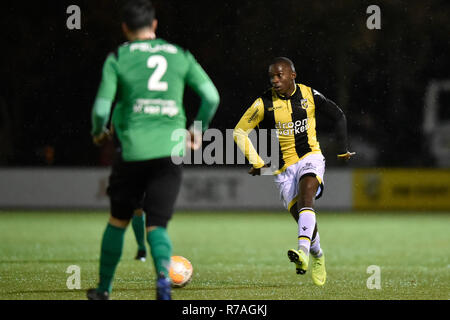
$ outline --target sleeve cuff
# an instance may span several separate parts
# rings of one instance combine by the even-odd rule
[[[256,169],[259,169],[263,167],[264,167],[265,163],[257,163],[259,164],[255,164],[252,166]]]

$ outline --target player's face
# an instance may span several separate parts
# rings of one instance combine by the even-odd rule
[[[270,82],[274,90],[279,94],[286,96],[290,96],[294,90],[295,84],[296,73],[292,71],[291,67],[287,64],[283,63],[276,63],[269,66],[269,74]]]

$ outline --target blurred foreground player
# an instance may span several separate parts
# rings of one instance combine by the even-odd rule
[[[248,173],[252,175],[260,175],[262,167],[269,167],[257,153],[248,137],[249,133],[257,126],[264,129],[275,130],[279,151],[278,167],[274,168],[275,182],[279,190],[282,201],[285,207],[292,215],[298,224],[298,250],[292,249],[288,251],[289,260],[295,263],[297,274],[304,274],[308,269],[310,252],[312,259],[312,278],[314,283],[320,286],[324,285],[326,280],[325,257],[321,248],[314,207],[314,201],[321,196],[324,188],[323,176],[325,169],[325,160],[322,154],[316,134],[316,114],[324,113],[334,120],[340,150],[339,159],[348,160],[354,153],[348,152],[347,145],[347,127],[345,115],[337,105],[315,90],[302,84],[296,84],[295,80],[297,75],[292,61],[284,57],[274,58],[269,68],[269,76],[272,87],[256,100],[244,114],[234,129],[234,137],[237,144],[253,166]]]
[[[100,144],[110,136],[106,128],[113,100],[117,94],[115,106],[111,121],[121,147],[121,162],[113,168],[109,179],[108,194],[110,199],[111,215],[102,238],[98,287],[87,291],[88,300],[108,300],[111,293],[114,274],[122,253],[125,231],[133,215],[137,203],[143,198],[143,208],[147,216],[146,223],[147,239],[157,275],[156,294],[158,300],[171,300],[171,285],[168,272],[172,250],[171,241],[166,229],[168,223],[172,216],[181,181],[181,165],[174,164],[171,157],[173,148],[179,148],[179,142],[172,139],[173,131],[186,128],[186,118],[182,102],[185,84],[189,85],[200,97],[201,103],[196,120],[202,122],[202,128],[198,130],[192,128],[189,142],[201,140],[201,132],[206,130],[219,104],[219,95],[213,83],[192,55],[178,46],[156,37],[155,32],[157,25],[152,4],[145,0],[133,0],[125,2],[122,12],[122,28],[129,41],[119,46],[115,52],[109,54],[104,64],[102,78],[92,112],[92,135],[95,144]],[[190,143],[193,149],[198,148],[198,143]],[[184,154],[184,148],[178,153],[181,158]]]

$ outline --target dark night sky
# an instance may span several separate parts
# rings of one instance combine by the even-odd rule
[[[434,164],[427,148],[428,144],[421,132],[425,89],[430,79],[448,79],[450,75],[449,42],[450,26],[448,22],[450,7],[449,1],[380,1],[376,2],[344,1],[334,4],[329,1],[241,1],[220,2],[186,1],[154,1],[159,22],[157,35],[191,51],[213,80],[221,96],[221,103],[211,126],[220,129],[233,128],[246,108],[268,87],[267,69],[269,61],[276,56],[289,56],[296,65],[299,82],[312,86],[337,103],[347,115],[352,145],[371,145],[377,151],[375,164],[381,166],[426,166]],[[43,148],[48,144],[55,148],[55,165],[68,166],[98,165],[100,152],[90,143],[90,111],[100,79],[101,68],[106,55],[123,41],[118,16],[119,1],[54,1],[2,4],[2,44],[0,107],[0,165],[43,165]],[[366,29],[366,9],[369,4],[380,5],[382,17],[382,30]],[[66,7],[75,3],[81,7],[81,30],[67,30],[66,25]],[[184,98],[189,120],[195,114],[199,99],[188,89]],[[318,125],[323,132],[330,132],[330,125],[325,120]]]

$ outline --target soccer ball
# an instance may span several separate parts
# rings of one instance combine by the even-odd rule
[[[193,269],[192,265],[189,260],[184,257],[180,256],[171,256],[171,262],[169,270],[169,275],[171,279],[172,286],[176,288],[184,287],[186,285],[191,281],[193,273]]]

